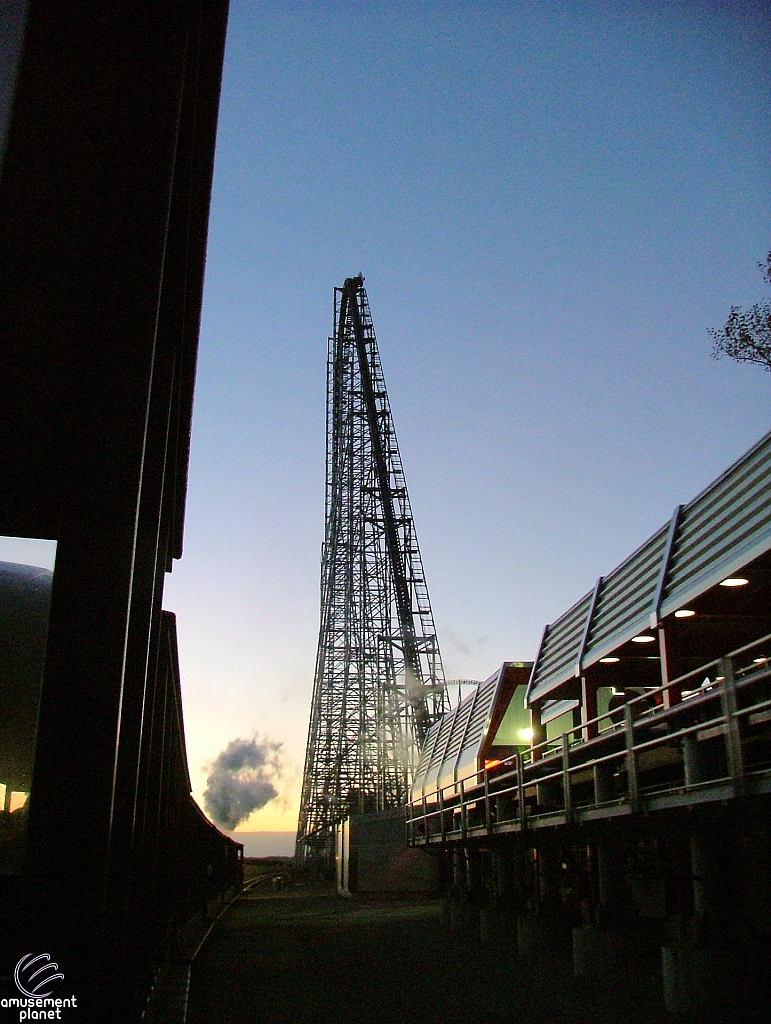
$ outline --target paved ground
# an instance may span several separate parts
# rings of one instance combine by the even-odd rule
[[[187,1024],[299,1024],[337,1021],[388,1024],[434,1022],[488,1024],[510,1024],[517,1021],[550,1024],[659,1024],[667,1021],[661,993],[660,961],[655,953],[626,958],[610,978],[574,979],[569,947],[560,947],[537,960],[518,960],[512,940],[504,935],[491,947],[482,947],[475,935],[453,936],[441,925],[438,901],[341,899],[329,893],[299,893],[252,895],[238,901],[217,923],[192,966]]]

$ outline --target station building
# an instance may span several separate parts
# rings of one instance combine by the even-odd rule
[[[542,922],[559,920],[577,930],[578,964],[586,966],[586,928],[597,951],[597,931],[647,921],[668,958],[669,1009],[688,1010],[682,992],[692,992],[693,957],[731,950],[737,971],[754,959],[748,952],[771,944],[771,436],[767,435],[692,501],[677,507],[666,524],[545,629],[532,667],[507,663],[431,729],[424,744],[407,811],[409,843],[439,856],[446,893],[479,909],[483,920],[519,921],[520,935],[555,934]]]

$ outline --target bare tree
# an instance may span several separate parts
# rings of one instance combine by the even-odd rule
[[[767,300],[755,304],[746,312],[737,306],[732,306],[729,317],[724,328],[720,330],[713,329],[709,330],[714,342],[712,356],[717,359],[726,354],[737,362],[748,362],[760,365],[771,372],[771,302]],[[766,264],[758,263],[766,282],[771,286],[771,251],[767,257]]]

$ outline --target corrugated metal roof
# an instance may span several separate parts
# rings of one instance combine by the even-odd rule
[[[415,778],[420,778],[425,777],[430,765],[432,757],[436,749],[436,743],[444,721],[449,717],[449,713],[437,722],[429,729],[420,752],[419,760],[415,774]]]
[[[422,795],[434,792],[439,785],[447,785],[469,777],[477,772],[477,759],[485,740],[486,728],[490,720],[493,706],[505,665],[481,684],[430,730],[424,743],[419,765],[412,786],[412,799],[420,799]]]
[[[628,638],[627,634],[634,635],[647,627],[651,608],[655,599],[660,565],[667,535],[667,526],[664,526],[639,548],[604,580],[590,630],[582,667],[590,665],[623,642],[619,637]]]
[[[453,723],[451,734],[444,757],[444,762],[454,762],[457,758],[469,727],[469,721],[473,716],[479,692],[478,686],[466,701],[462,703]]]
[[[662,601],[662,615],[667,614],[698,594],[710,588],[734,571],[771,547],[771,434],[767,434],[756,446],[683,509]]]
[[[465,750],[471,747],[478,747],[483,739],[484,729],[491,710],[494,695],[498,680],[497,674],[493,678],[483,683],[478,687],[476,697],[466,733],[463,739],[461,749]]]
[[[444,716],[438,726],[436,741],[429,763],[426,769],[425,776],[435,774],[443,762],[447,747],[452,735],[453,725],[458,714],[461,710],[461,705],[458,705],[452,712]]]
[[[545,631],[525,699],[530,703],[539,700],[641,631],[702,593],[771,548],[771,436],[770,432],[688,505],[677,509],[671,522],[660,529],[598,585],[598,591],[588,593]]]
[[[528,699],[534,699],[575,674],[575,667],[580,655],[580,648],[593,595],[593,591],[585,595],[545,631],[528,690]]]

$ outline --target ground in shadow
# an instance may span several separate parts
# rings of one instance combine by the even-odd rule
[[[235,905],[216,926],[193,967],[188,1016],[188,1024],[302,1024],[335,1019],[354,1022],[477,1022],[481,1024],[548,1021],[552,1024],[625,1024],[667,1021],[661,993],[660,961],[651,952],[622,964],[612,977],[574,979],[569,948],[561,946],[536,960],[519,960],[512,936],[503,934],[493,945],[482,947],[475,935],[452,935],[441,926],[439,901],[345,899],[317,892],[247,897]]]

